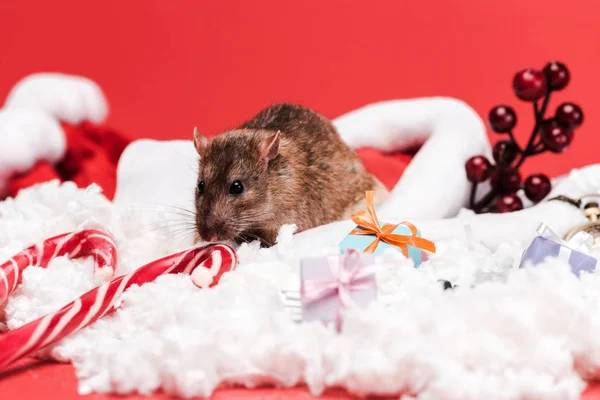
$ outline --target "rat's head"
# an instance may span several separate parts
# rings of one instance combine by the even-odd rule
[[[280,133],[250,130],[234,130],[209,140],[194,129],[194,145],[200,157],[198,180],[195,194],[196,212],[196,229],[200,240],[210,242],[239,239],[246,240],[251,238],[239,237],[242,233],[250,231],[260,226],[260,222],[268,218],[269,205],[267,204],[268,172],[268,162],[278,155]]]

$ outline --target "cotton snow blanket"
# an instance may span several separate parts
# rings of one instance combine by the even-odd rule
[[[125,291],[118,311],[45,351],[43,356],[75,364],[81,392],[149,393],[160,389],[179,396],[208,396],[221,384],[294,386],[305,382],[315,395],[329,387],[342,387],[355,394],[394,394],[423,399],[512,399],[521,398],[578,399],[588,379],[597,377],[600,358],[600,281],[595,273],[574,276],[566,263],[553,259],[532,268],[518,268],[523,250],[529,245],[540,222],[545,222],[561,234],[585,219],[576,209],[551,201],[509,215],[474,215],[462,209],[469,193],[463,170],[464,160],[477,153],[490,153],[482,122],[468,106],[454,99],[433,98],[374,104],[336,119],[335,123],[346,142],[354,148],[368,145],[385,152],[423,143],[420,150],[392,192],[392,198],[377,211],[381,219],[390,222],[412,221],[438,250],[417,268],[396,252],[383,255],[381,262],[391,267],[377,274],[378,299],[365,309],[346,312],[341,332],[319,323],[294,323],[281,300],[281,290],[297,288],[299,259],[334,253],[338,244],[355,225],[347,220],[294,235],[294,226],[282,227],[276,247],[261,250],[255,242],[237,248],[240,263],[235,271],[224,275],[217,287],[200,291],[187,276],[164,276],[151,283]],[[72,184],[46,183],[21,192],[18,197],[0,203],[0,259],[5,260],[32,243],[62,233],[91,227],[111,234],[119,248],[117,275],[125,274],[148,262],[193,246],[189,215],[194,184],[194,149],[190,142],[137,141],[126,149],[119,166],[117,191],[113,202],[108,201],[95,186],[79,190]],[[8,329],[14,329],[35,318],[55,310],[96,285],[91,259],[71,260],[58,257],[46,269],[31,267],[24,272],[22,283],[4,307]],[[600,190],[600,166],[590,166],[555,180],[553,194],[579,195]],[[439,280],[449,280],[458,287],[445,291]]]

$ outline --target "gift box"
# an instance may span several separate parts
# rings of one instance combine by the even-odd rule
[[[306,258],[301,260],[300,267],[301,290],[300,295],[302,306],[302,321],[321,321],[326,324],[334,322],[339,331],[341,324],[341,312],[348,307],[364,307],[369,303],[377,298],[377,290],[375,278],[375,257],[371,255],[362,255],[358,252],[351,250],[344,254],[337,256]]]
[[[585,232],[581,232],[570,240],[566,242],[561,239],[543,223],[538,230],[538,234],[527,249],[523,253],[520,265],[522,269],[529,261],[533,266],[541,263],[548,258],[558,258],[563,260],[568,263],[572,271],[575,275],[579,276],[582,271],[588,272],[592,272],[596,269],[597,259],[586,252],[590,241],[594,239]]]
[[[340,252],[342,253],[349,249],[354,249],[362,252],[371,245],[376,238],[376,235],[361,235],[351,233],[344,238],[339,244]],[[422,250],[416,247],[410,245],[406,245],[407,253],[408,253],[407,257],[413,261],[415,266],[419,266],[422,261]],[[384,253],[387,249],[391,249],[402,252],[401,248],[392,244],[386,243],[382,239],[372,253],[378,255]],[[393,234],[411,237],[412,233],[408,226],[400,224],[391,232]],[[421,233],[418,229],[415,237],[421,237]],[[357,230],[365,230],[358,225],[353,232]],[[383,228],[386,224],[381,223],[379,227]]]
[[[428,240],[421,237],[421,233],[415,226],[408,222],[403,222],[400,224],[395,224],[380,223],[375,212],[374,205],[374,192],[370,191],[366,193],[366,202],[367,210],[361,210],[352,214],[352,220],[358,225],[339,244],[339,248],[342,253],[348,249],[352,249],[371,254],[380,254],[389,249],[400,251],[414,262],[415,267],[419,266],[423,259],[423,251],[429,251],[433,253],[436,251],[435,244]]]

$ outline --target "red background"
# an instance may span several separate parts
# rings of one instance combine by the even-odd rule
[[[63,364],[53,365],[41,363],[31,360],[26,360],[4,372],[0,372],[0,397],[4,400],[73,400],[79,398],[76,393],[77,389],[76,380],[72,366]],[[231,388],[216,391],[210,400],[248,400],[252,399],[273,400],[316,400],[306,389],[302,388],[289,389],[284,391],[266,388],[247,390],[240,388]],[[88,400],[148,400],[148,398],[140,395],[124,397],[113,395],[92,394],[84,398]],[[600,384],[587,388],[580,400],[600,400]],[[332,390],[323,394],[318,400],[345,400],[350,398],[343,392],[338,390]],[[154,394],[151,400],[171,400],[168,396],[161,394]]]
[[[556,59],[566,62],[573,74],[571,86],[557,96],[559,101],[571,100],[580,103],[587,117],[571,148],[563,156],[543,155],[526,163],[525,172],[545,171],[552,176],[597,161],[600,121],[595,112],[600,82],[598,70],[600,66],[600,4],[595,0],[568,2],[561,0],[507,0],[496,2],[475,0],[363,1],[201,1],[119,0],[89,1],[1,1],[0,10],[0,99],[22,76],[39,71],[58,71],[89,76],[101,85],[111,104],[110,124],[132,138],[190,138],[194,124],[207,134],[214,134],[244,120],[273,101],[290,101],[305,104],[332,118],[370,102],[391,99],[441,95],[464,99],[484,117],[490,108],[500,102],[516,105],[520,120],[517,135],[524,142],[531,128],[530,106],[515,99],[510,88],[515,70],[529,66],[541,68],[547,60]]]
[[[491,107],[499,103],[515,104],[519,117],[517,136],[524,142],[531,128],[531,108],[513,97],[510,84],[515,70],[524,67],[542,67],[546,61],[556,59],[565,62],[572,71],[572,84],[551,103],[550,111],[562,100],[580,103],[587,117],[571,148],[563,156],[544,155],[526,163],[525,172],[543,171],[553,176],[598,161],[600,121],[596,113],[600,60],[600,4],[595,0],[568,2],[561,0],[505,0],[501,2],[475,0],[363,1],[221,1],[217,2],[141,0],[67,1],[0,1],[0,99],[5,97],[12,86],[27,74],[44,71],[78,74],[94,79],[103,88],[111,106],[110,124],[132,138],[190,138],[195,124],[209,136],[239,123],[273,101],[300,102],[332,118],[371,102],[392,99],[442,95],[463,99],[484,118]],[[51,367],[0,376],[1,398],[35,398],[41,395],[64,399],[74,395],[74,377],[69,367]],[[34,391],[31,382],[42,385]]]

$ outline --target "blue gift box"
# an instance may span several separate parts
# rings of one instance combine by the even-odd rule
[[[588,272],[592,272],[596,269],[597,259],[592,256],[571,248],[564,244],[559,243],[551,238],[540,236],[536,236],[530,246],[524,251],[519,268],[523,268],[527,262],[531,262],[532,265],[536,265],[548,258],[563,258],[568,261],[572,272],[578,277],[582,271]]]
[[[349,234],[339,243],[340,252],[342,253],[349,249],[354,249],[362,252],[376,239],[376,235],[363,235]],[[413,260],[415,267],[421,264],[422,260],[422,250],[409,245],[407,245],[408,253],[409,258]],[[381,254],[388,249],[393,249],[399,252],[403,252],[399,247],[388,244],[382,241],[380,241],[373,254]],[[407,226],[400,224],[392,233],[407,236],[412,236],[411,230]],[[416,237],[421,237],[421,233],[418,229],[417,232]],[[385,224],[381,223],[380,225],[382,228]],[[361,229],[359,226],[354,229]]]

